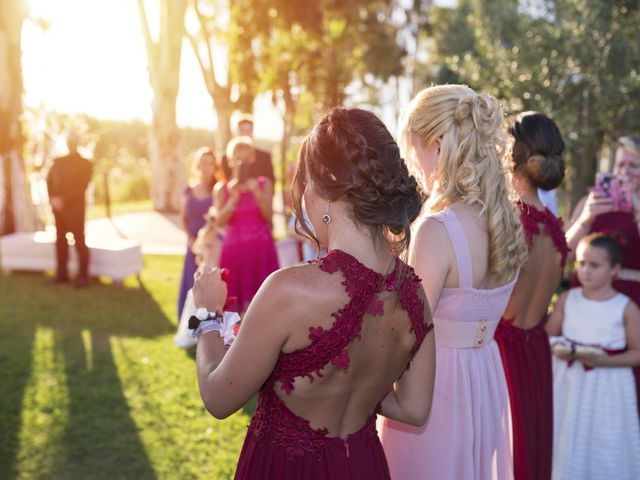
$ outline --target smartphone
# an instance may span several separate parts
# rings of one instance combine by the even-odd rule
[[[632,191],[630,178],[627,176],[604,172],[599,172],[596,174],[595,187],[595,191],[608,195],[611,199],[615,210],[619,211],[628,212],[632,212]]]

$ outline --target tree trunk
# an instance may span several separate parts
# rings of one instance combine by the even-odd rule
[[[22,152],[23,140],[21,124],[23,87],[21,61],[21,35],[22,25],[28,11],[23,0],[3,0],[0,4],[0,235],[11,233],[17,230],[26,230],[33,226],[33,215]]]
[[[175,99],[177,95],[154,93],[153,110],[153,117],[149,137],[149,150],[152,176],[151,191],[154,208],[160,211],[178,212],[180,191],[184,183],[184,165],[181,152],[180,133],[176,124]],[[166,83],[166,79],[162,79],[161,83]],[[159,92],[166,90],[160,87]]]
[[[573,159],[573,173],[570,186],[571,196],[570,194],[571,212],[577,203],[588,191],[588,187],[594,185],[595,178],[594,177],[595,173],[598,169],[598,158],[604,139],[603,133],[595,130],[592,126],[591,115],[592,104],[590,96],[590,88],[587,83],[583,91],[583,101],[582,110],[580,116],[580,144],[577,150],[579,157]]]
[[[137,0],[147,49],[149,78],[153,93],[152,111],[153,115],[149,136],[149,149],[152,174],[151,193],[154,209],[161,211],[178,211],[180,192],[185,180],[185,174],[180,141],[180,132],[176,123],[176,101],[178,93],[182,41],[184,30],[184,20],[186,9],[186,0],[162,0],[161,4],[159,37],[157,41],[152,40],[144,6],[144,0]]]
[[[215,89],[215,93],[212,97],[214,104],[214,109],[217,120],[217,125],[220,151],[224,154],[227,145],[234,135],[231,128],[231,118],[235,108],[235,106],[230,99],[230,94],[227,88]]]
[[[283,118],[283,134],[280,145],[281,151],[280,160],[281,158],[280,168],[282,187],[281,195],[282,197],[283,213],[288,226],[289,214],[286,207],[292,205],[289,197],[290,193],[290,180],[288,177],[288,167],[287,156],[290,144],[290,140],[293,132],[295,113],[295,103],[292,96],[290,87],[288,84],[283,90],[283,97],[285,105],[285,110]]]

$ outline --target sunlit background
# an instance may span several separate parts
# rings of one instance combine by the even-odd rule
[[[67,113],[84,113],[98,118],[120,120],[139,119],[150,122],[152,96],[147,69],[147,59],[137,4],[132,0],[29,0],[32,20],[25,22],[23,30],[23,69],[26,105]],[[185,39],[183,43],[179,95],[177,101],[177,125],[213,129],[217,127],[212,103],[204,85],[203,79],[192,50]],[[282,134],[281,122],[267,95],[257,98],[255,112],[255,135],[262,138],[277,140]],[[151,27],[158,26],[158,2],[148,0],[145,4]],[[224,70],[225,64],[219,60],[217,70]]]

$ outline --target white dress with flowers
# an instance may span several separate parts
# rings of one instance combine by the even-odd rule
[[[552,480],[577,479],[586,480],[617,479],[640,479],[640,426],[634,376],[631,368],[599,368],[587,369],[579,362],[572,363],[553,357],[554,441]],[[580,344],[597,346],[609,350],[620,350],[626,348],[626,342],[623,313],[630,298],[620,293],[607,301],[597,301],[585,298],[580,287],[571,289],[566,300],[562,333],[567,339]]]

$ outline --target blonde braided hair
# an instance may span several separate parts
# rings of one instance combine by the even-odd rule
[[[490,250],[489,259],[489,268],[498,281],[506,281],[512,278],[527,258],[527,250],[518,211],[510,199],[501,159],[505,152],[505,132],[503,126],[504,119],[499,102],[491,96],[477,93],[464,85],[441,85],[427,88],[419,92],[411,102],[401,121],[401,138],[405,142],[413,135],[426,146],[440,139],[440,152],[433,185],[427,207],[430,212],[442,211],[458,201],[468,205],[480,205],[482,215],[486,216]]]

